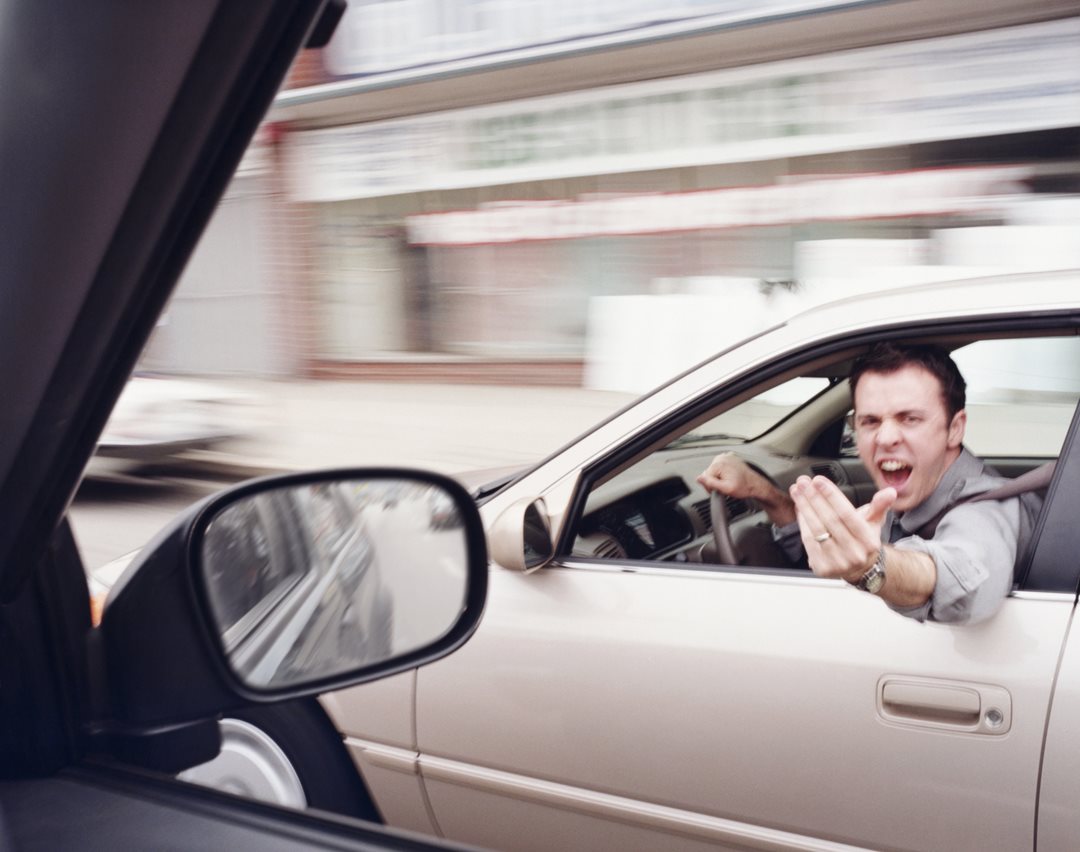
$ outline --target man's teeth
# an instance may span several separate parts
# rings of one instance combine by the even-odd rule
[[[881,463],[880,466],[883,471],[894,472],[909,467],[906,463],[894,460],[889,460]]]

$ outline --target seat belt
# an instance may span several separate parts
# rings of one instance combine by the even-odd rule
[[[961,502],[979,502],[987,500],[1003,500],[1022,494],[1046,489],[1052,480],[1056,467],[1057,459],[1014,478],[1000,487],[982,493]]]
[[[1056,468],[1057,460],[1054,460],[1021,475],[998,487],[958,501],[945,508],[929,521],[921,526],[914,534],[924,539],[932,538],[942,518],[950,511],[960,505],[991,500],[1005,500],[1027,493],[1036,492],[1048,488]]]

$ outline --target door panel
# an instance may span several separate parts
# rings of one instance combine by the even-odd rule
[[[784,848],[797,835],[880,849],[1032,849],[1040,750],[1054,668],[1073,604],[1071,596],[1014,597],[986,624],[963,627],[918,623],[890,612],[880,601],[838,582],[766,575],[650,570],[611,566],[547,569],[528,576],[495,570],[486,614],[477,633],[457,654],[419,671],[417,730],[422,772],[433,757],[575,789],[584,802],[596,793],[671,809],[671,819],[707,817],[782,832],[769,848]],[[513,806],[495,783],[484,790],[449,771],[424,777],[436,821],[454,839],[509,848],[590,848],[595,834],[570,843],[561,832],[567,806],[518,789]],[[977,695],[1008,696],[1009,728],[1007,735],[920,725],[879,712],[880,683],[887,678],[952,686],[970,684]],[[493,814],[530,812],[526,829],[508,838]],[[625,835],[627,822],[612,817],[612,837]],[[602,807],[587,819],[606,818]]]
[[[857,848],[824,840],[807,839],[794,834],[581,789],[431,757],[422,761],[426,788],[444,804],[442,828],[448,837],[467,837],[494,849],[512,849],[521,852],[546,852],[551,849],[616,849],[620,852],[719,852],[726,850],[790,850],[838,852]]]
[[[1080,633],[1074,625],[1070,631],[1057,682],[1046,738],[1044,764],[1039,804],[1038,845],[1039,852],[1055,852],[1075,849],[1080,832],[1080,811],[1077,807],[1077,780],[1080,776]]]

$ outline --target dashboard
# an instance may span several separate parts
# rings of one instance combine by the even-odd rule
[[[582,520],[581,535],[591,537],[606,537],[616,544],[619,554],[632,559],[647,559],[693,540],[696,531],[690,517],[678,502],[690,494],[690,489],[681,478],[671,477],[660,481],[590,513]]]
[[[715,563],[709,494],[695,479],[719,452],[737,451],[745,461],[779,487],[786,488],[801,474],[824,474],[854,496],[851,474],[842,461],[813,457],[791,457],[769,452],[757,447],[742,445],[657,451],[592,490],[576,530],[572,553],[576,557],[683,563]],[[744,563],[768,567],[789,567],[773,542],[772,529],[765,513],[753,502],[727,496],[726,501],[731,532]]]

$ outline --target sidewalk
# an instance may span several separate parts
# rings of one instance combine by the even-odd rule
[[[575,388],[359,382],[328,380],[216,380],[220,384],[251,396],[252,436],[206,455],[208,461],[258,472],[349,466],[403,465],[450,473],[528,463],[538,460],[636,398],[633,394]]]

